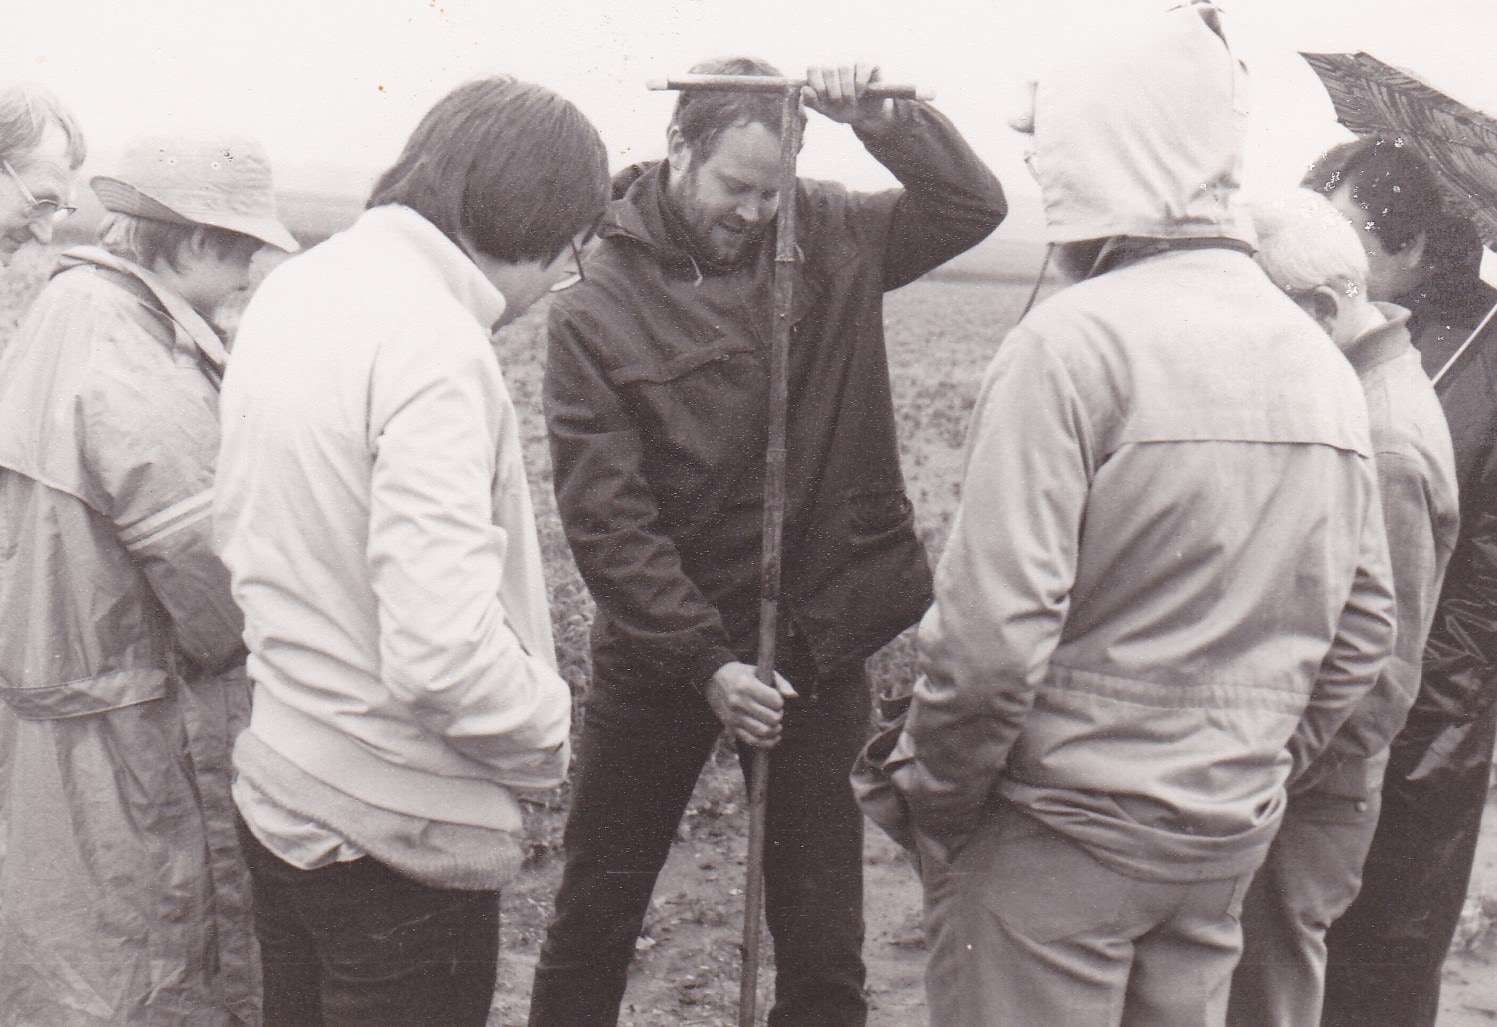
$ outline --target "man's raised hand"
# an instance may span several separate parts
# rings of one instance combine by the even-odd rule
[[[808,68],[806,74],[807,84],[802,91],[803,102],[830,119],[857,127],[862,123],[884,119],[888,105],[887,99],[866,96],[868,87],[879,80],[880,75],[878,65],[867,62],[859,62],[854,65]]]

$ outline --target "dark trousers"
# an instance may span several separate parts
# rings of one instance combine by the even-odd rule
[[[1442,969],[1468,889],[1490,777],[1491,740],[1472,765],[1445,771],[1436,779],[1408,780],[1427,753],[1423,745],[1401,745],[1402,736],[1394,742],[1382,798],[1382,810],[1363,872],[1362,889],[1355,902],[1327,934],[1328,958],[1322,1024],[1330,1027],[1434,1027],[1438,1013]]]
[[[615,1024],[634,948],[655,883],[697,779],[722,729],[703,698],[687,689],[624,692],[594,683],[578,745],[571,810],[565,831],[566,862],[554,916],[536,968],[529,1023],[535,1027],[588,1027]],[[868,732],[870,703],[863,665],[818,682],[793,650],[780,669],[802,695],[787,708],[782,739],[771,752],[766,825],[766,916],[773,939],[777,971],[770,1025],[861,1026],[865,1021],[862,888],[862,821],[847,776]]]
[[[487,1021],[496,981],[499,919],[498,893],[437,889],[419,883],[368,857],[307,871],[286,863],[265,848],[241,822],[240,839],[253,882],[256,932],[262,950],[265,1027],[399,1027],[418,1025],[482,1027]]]

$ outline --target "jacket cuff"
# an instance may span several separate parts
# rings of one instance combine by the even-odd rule
[[[876,146],[882,141],[904,137],[915,120],[913,109],[924,108],[923,102],[912,100],[892,99],[887,102],[887,113],[874,121],[852,126],[855,136],[866,145],[871,144]]]
[[[739,655],[725,646],[718,644],[713,644],[689,661],[688,667],[689,679],[694,682],[697,690],[704,693],[709,680],[724,664],[741,661]]]

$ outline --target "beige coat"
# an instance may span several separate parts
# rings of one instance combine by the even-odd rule
[[[193,310],[144,271],[92,248],[73,251],[34,305],[0,364],[0,632],[0,1024],[259,1023],[259,971],[250,918],[248,880],[239,857],[229,792],[229,744],[249,712],[239,614],[230,597],[228,575],[209,546],[211,487],[218,440],[217,385],[225,354],[217,335]]]
[[[1004,340],[987,374],[970,429],[961,507],[936,575],[936,602],[919,629],[923,671],[904,734],[893,756],[895,780],[923,829],[954,843],[972,829],[987,802],[1002,796],[1124,874],[1159,881],[1240,877],[1261,862],[1283,811],[1286,780],[1321,751],[1386,661],[1394,631],[1387,554],[1365,407],[1356,376],[1328,338],[1267,280],[1244,251],[1252,240],[1234,206],[1241,126],[1215,113],[1240,108],[1240,69],[1201,19],[1180,19],[1181,46],[1142,69],[1123,46],[1088,68],[1106,88],[1070,77],[1039,86],[1034,158],[1055,240],[1126,236],[1175,241],[1142,247],[1036,308]],[[1120,125],[1109,104],[1119,94],[1156,123]],[[1197,58],[1214,46],[1220,61]]]

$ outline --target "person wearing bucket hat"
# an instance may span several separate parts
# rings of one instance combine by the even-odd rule
[[[250,260],[264,244],[292,253],[300,247],[290,232],[278,219],[269,162],[259,142],[242,137],[150,137],[138,137],[126,150],[117,176],[94,176],[90,184],[108,213],[99,231],[104,248],[144,266],[206,318],[211,317],[222,301],[247,286]]]
[[[212,486],[218,443],[218,390],[228,351],[208,318],[222,299],[245,284],[250,256],[263,245],[297,246],[275,215],[269,164],[253,140],[155,137],[131,143],[117,175],[95,182],[108,210],[97,245],[67,250],[0,361],[0,521],[10,530],[0,552],[0,933],[0,1023],[136,1023],[259,1024],[260,983],[247,873],[238,850],[229,781],[229,745],[249,714],[241,619],[210,538]]]
[[[70,201],[75,173],[86,157],[86,145],[77,121],[50,90],[34,82],[0,83],[0,267],[5,266],[21,247],[33,241],[49,243],[55,224],[73,211]]]

